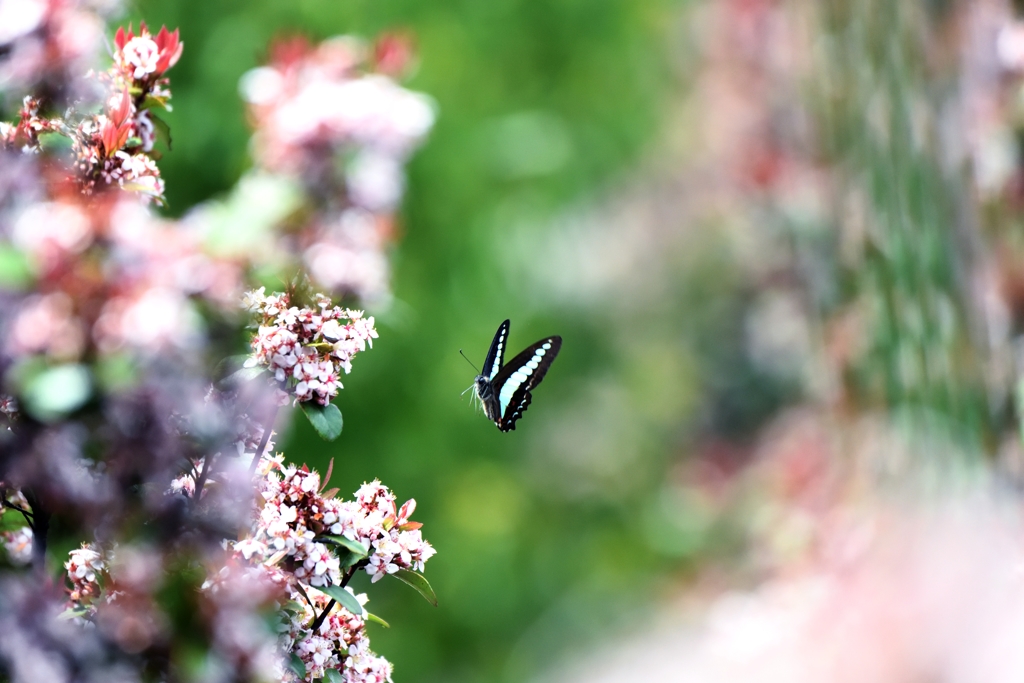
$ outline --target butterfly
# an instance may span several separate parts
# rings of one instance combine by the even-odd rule
[[[483,406],[485,414],[503,432],[514,430],[516,422],[526,410],[532,399],[531,392],[542,380],[559,351],[562,341],[561,336],[552,336],[537,341],[520,353],[507,364],[503,364],[505,348],[511,322],[506,319],[497,330],[484,361],[482,373],[476,376],[474,384],[470,389],[475,389],[475,395]]]

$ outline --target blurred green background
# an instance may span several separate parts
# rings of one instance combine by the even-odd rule
[[[402,585],[356,580],[391,629],[370,628],[374,649],[394,662],[396,682],[517,682],[530,680],[573,649],[620,634],[718,558],[735,558],[744,541],[710,487],[686,486],[693,460],[714,464],[712,480],[740,467],[759,428],[815,387],[804,348],[786,337],[793,300],[824,318],[840,318],[859,301],[892,302],[887,325],[874,326],[866,361],[846,379],[866,405],[905,404],[954,415],[976,434],[987,430],[982,400],[967,392],[966,405],[908,377],[899,359],[932,349],[963,361],[969,381],[939,377],[941,386],[977,386],[956,303],[955,258],[944,251],[951,243],[948,206],[928,204],[933,197],[955,198],[930,155],[896,132],[893,147],[875,140],[868,116],[881,88],[890,87],[887,111],[897,132],[920,81],[917,52],[884,49],[917,44],[900,33],[917,20],[859,3],[855,14],[879,23],[860,33],[841,2],[823,3],[824,66],[837,83],[821,92],[762,91],[739,63],[737,83],[766,102],[777,157],[792,151],[786,131],[800,123],[789,108],[806,95],[823,124],[820,161],[845,161],[865,185],[882,246],[851,264],[843,261],[826,211],[800,202],[769,202],[747,186],[742,216],[706,205],[727,181],[711,163],[683,188],[673,183],[672,167],[718,115],[728,138],[730,110],[705,110],[730,101],[701,84],[694,67],[699,51],[715,79],[715,48],[707,42],[706,5],[730,6],[742,49],[730,58],[770,61],[742,32],[747,9],[772,3],[669,0],[488,0],[484,1],[362,0],[135,0],[132,18],[180,28],[186,51],[172,72],[174,150],[161,161],[172,215],[228,191],[247,167],[248,129],[237,87],[241,74],[262,62],[271,38],[296,31],[314,38],[402,29],[415,37],[419,64],[406,85],[437,100],[437,126],[411,163],[393,263],[394,305],[376,314],[381,335],[372,352],[359,356],[338,400],[346,427],[337,443],[325,445],[300,418],[279,442],[288,458],[322,470],[335,458],[333,484],[348,492],[378,476],[403,500],[415,496],[425,535],[439,551],[425,570],[441,601],[435,610]],[[476,375],[457,351],[480,363],[499,321],[510,317],[512,352],[546,334],[562,334],[563,350],[515,433],[501,434],[460,393]],[[748,343],[761,334],[777,341],[758,362]],[[902,316],[919,305],[920,335],[908,334]],[[956,334],[946,334],[938,320],[948,307]],[[703,205],[697,216],[687,212],[688,201]]]

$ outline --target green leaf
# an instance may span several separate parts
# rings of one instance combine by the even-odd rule
[[[49,368],[31,378],[27,383],[23,395],[26,411],[41,421],[47,422],[56,420],[82,406],[90,398],[92,391],[90,375],[86,367],[79,364],[68,364]]]
[[[100,357],[94,366],[97,383],[103,390],[112,391],[122,390],[135,385],[139,374],[131,356],[126,353],[114,353]]]
[[[236,371],[225,377],[216,384],[223,388],[233,388],[252,381],[268,372],[268,368],[264,366],[254,366],[250,367],[244,367]]]
[[[53,131],[40,133],[39,138],[40,147],[46,152],[58,154],[71,151],[72,146],[72,140],[67,136],[59,132]]]
[[[343,419],[340,411],[334,403],[322,406],[312,401],[308,401],[300,404],[304,413],[311,424],[321,437],[328,441],[334,441],[340,434],[343,427]]]
[[[324,679],[329,683],[344,683],[344,680],[340,672],[334,669],[326,669],[324,675]]]
[[[289,655],[289,668],[301,679],[305,679],[306,675],[306,667],[304,663],[295,653]]]
[[[295,600],[291,600],[286,603],[281,607],[282,611],[289,612],[297,614],[302,613],[306,610],[303,604]]]
[[[143,102],[139,107],[141,110],[165,109],[170,110],[167,106],[167,99],[163,97],[157,97],[148,92]],[[151,112],[151,118],[153,115]]]
[[[346,548],[361,559],[367,557],[370,551],[365,544],[346,538],[348,537],[333,535],[323,535],[317,540],[325,540],[329,542]]]
[[[385,628],[390,628],[390,625],[385,621],[379,617],[373,614],[368,612],[367,615],[367,620],[377,623]]]
[[[157,141],[161,141],[166,145],[168,150],[172,150],[172,139],[169,125],[162,119],[150,111],[150,118],[154,125]]]
[[[34,278],[33,270],[30,262],[24,253],[7,244],[0,244],[0,288],[14,290],[23,290],[29,286]]]
[[[428,581],[419,573],[404,569],[399,569],[398,571],[390,575],[415,589],[432,605],[436,607],[438,603],[436,595],[433,590]]]
[[[316,588],[334,599],[346,609],[353,614],[359,616],[363,615],[363,608],[354,595],[344,588],[337,586],[324,586]]]
[[[344,558],[339,555],[340,565],[340,569],[347,569],[360,563],[365,560],[365,557],[351,552],[346,552]]]
[[[58,620],[66,621],[78,617],[86,617],[89,613],[89,609],[85,607],[80,606],[68,608],[57,617]]]

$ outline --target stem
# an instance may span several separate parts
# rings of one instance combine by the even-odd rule
[[[24,513],[33,533],[32,562],[33,569],[40,574],[45,574],[45,567],[47,540],[51,515],[48,511],[44,509],[39,500],[31,490],[26,490],[22,492],[32,511],[30,521],[26,511],[20,510]]]
[[[249,467],[249,474],[252,475],[255,471],[260,461],[269,439],[277,414],[278,406],[275,406],[264,428],[260,443]]]
[[[315,632],[321,625],[336,604],[336,600],[332,598],[319,616],[315,619],[310,628],[311,631]],[[345,575],[342,581],[339,585],[341,588],[345,588],[360,566],[359,564],[351,568]]]
[[[22,514],[29,526],[31,527],[33,523],[32,516],[32,512],[12,503],[4,495],[0,500],[0,506],[17,511]]]
[[[206,458],[202,471],[200,472],[195,484],[195,490],[192,499],[192,503],[193,505],[197,504],[200,499],[203,489],[208,478],[208,475],[213,466],[217,454],[215,452]]]

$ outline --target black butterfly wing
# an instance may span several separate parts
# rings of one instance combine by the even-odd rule
[[[504,432],[514,430],[516,421],[521,417],[531,402],[532,398],[531,392],[542,380],[561,347],[562,340],[560,336],[553,336],[537,341],[502,367],[492,382],[501,409],[500,418],[496,422],[499,429]]]
[[[510,327],[510,320],[508,318],[500,324],[495,334],[484,362],[481,369],[481,374],[489,380],[493,380],[501,368],[503,364],[505,348]]]

